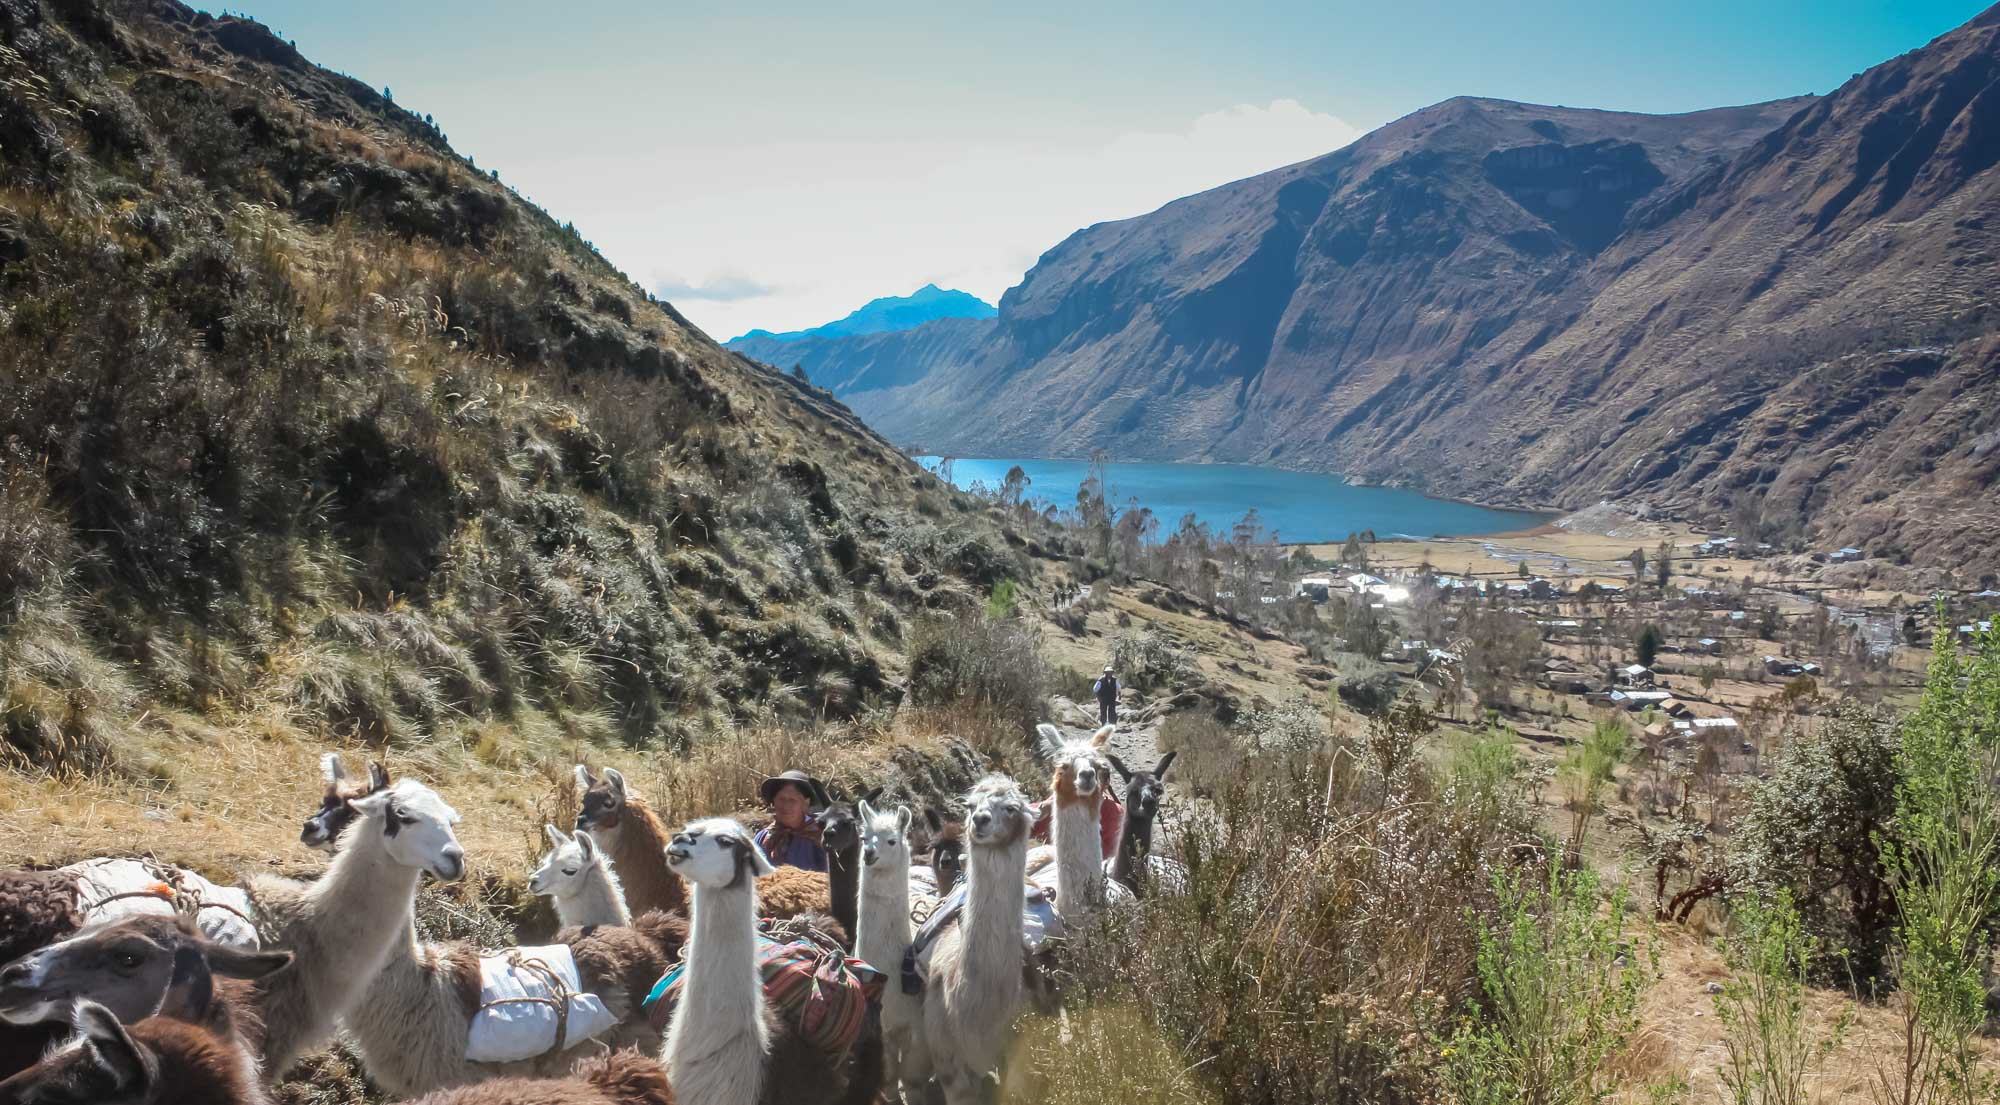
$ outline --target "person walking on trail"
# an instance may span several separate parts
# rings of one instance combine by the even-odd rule
[[[1107,665],[1098,681],[1093,686],[1100,709],[1099,724],[1104,725],[1114,725],[1117,720],[1117,703],[1120,687],[1115,677],[1113,667]]]

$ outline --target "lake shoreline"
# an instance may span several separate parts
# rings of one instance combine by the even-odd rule
[[[1421,541],[1452,537],[1489,538],[1543,529],[1562,517],[1561,512],[1502,507],[1357,480],[1340,474],[1214,461],[1103,461],[1107,495],[1115,508],[1131,503],[1150,510],[1166,531],[1190,514],[1217,534],[1227,534],[1252,510],[1281,545],[1307,545],[1343,541],[1349,534],[1372,533],[1378,541]],[[1029,478],[1026,500],[1061,510],[1068,510],[1076,488],[1090,477],[1093,462],[1087,459],[1047,458],[951,457],[951,482],[961,489],[999,487],[1009,470],[1018,465]],[[946,458],[917,454],[911,461],[934,474]]]

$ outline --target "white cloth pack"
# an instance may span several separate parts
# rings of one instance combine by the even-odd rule
[[[474,1062],[511,1062],[536,1058],[550,1051],[555,1043],[559,1017],[553,1003],[561,994],[548,976],[553,974],[569,997],[564,1042],[566,1049],[609,1030],[617,1021],[600,997],[583,991],[570,946],[556,945],[520,948],[481,958],[482,1007],[471,1022],[466,1057]],[[546,1001],[508,1000],[537,997]],[[527,964],[540,964],[547,972]]]
[[[187,869],[158,867],[136,859],[101,858],[73,864],[59,870],[77,881],[79,906],[85,911],[86,923],[108,922],[131,916],[172,915],[178,909],[195,909],[196,925],[208,939],[243,950],[257,950],[260,946],[249,896],[242,888],[220,886]],[[175,891],[174,900],[146,893],[163,883]]]

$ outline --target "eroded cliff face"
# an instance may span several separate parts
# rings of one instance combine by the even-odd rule
[[[858,412],[896,441],[964,455],[1080,455],[1095,447],[1133,458],[1223,460],[1317,468],[1497,502],[1571,507],[1619,497],[1716,520],[1753,499],[1782,527],[1819,541],[1877,546],[1940,562],[1968,562],[2000,542],[1991,439],[2000,423],[1992,312],[2000,229],[2000,15],[1992,11],[1929,45],[1863,73],[1829,96],[1667,117],[1550,108],[1479,99],[1451,100],[1392,123],[1339,152],[1187,198],[1140,218],[1091,227],[1058,244],[1000,304],[1000,318],[943,343],[915,334],[868,348],[869,376],[895,385],[849,395]],[[814,355],[839,365],[856,351],[836,345]]]

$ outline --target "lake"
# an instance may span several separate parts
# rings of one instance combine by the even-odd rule
[[[1336,476],[1240,465],[1131,462],[1106,464],[1107,500],[1121,510],[1135,500],[1158,517],[1163,539],[1189,511],[1223,537],[1254,506],[1263,525],[1287,542],[1338,542],[1351,533],[1373,530],[1379,538],[1483,535],[1516,531],[1539,525],[1551,516],[1539,513],[1496,509],[1432,498],[1413,491],[1349,485]],[[1072,510],[1077,489],[1088,474],[1088,461],[953,458],[952,481],[962,489],[978,483],[997,489],[1012,466],[1019,464],[1032,481],[1026,496]],[[917,457],[918,464],[935,471],[938,457]]]

